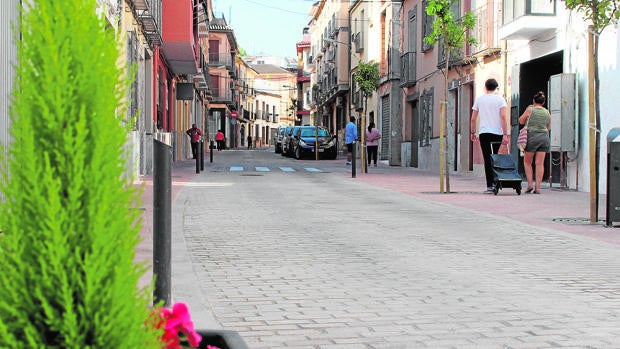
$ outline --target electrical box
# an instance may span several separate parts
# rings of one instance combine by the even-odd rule
[[[575,136],[576,124],[575,102],[576,98],[575,78],[575,74],[558,74],[551,76],[549,82],[548,103],[549,111],[551,115],[551,127],[550,136],[551,138],[550,151],[573,152],[576,150],[576,140]]]
[[[612,128],[609,132],[607,138],[607,192],[606,199],[607,203],[606,208],[606,226],[612,226],[614,222],[620,222],[620,128]]]

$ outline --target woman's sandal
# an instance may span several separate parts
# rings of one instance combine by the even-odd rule
[[[533,191],[533,194],[541,194],[540,191]]]
[[[525,191],[525,193],[531,193],[533,190],[533,188],[527,188]]]

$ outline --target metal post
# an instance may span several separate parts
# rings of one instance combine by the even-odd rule
[[[154,293],[153,292],[155,303],[163,302],[163,306],[169,306],[171,298],[171,187],[172,147],[154,139],[154,163],[153,186],[153,273],[155,278]]]
[[[213,151],[214,147],[213,142],[211,139],[209,147],[210,151],[210,163],[213,163]]]
[[[199,152],[200,150],[200,170],[203,171],[204,171],[204,142],[202,139],[200,142]]]
[[[356,143],[354,140],[352,143],[352,161],[351,165],[352,169],[352,178],[355,178],[356,176]]]

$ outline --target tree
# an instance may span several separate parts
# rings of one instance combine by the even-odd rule
[[[460,0],[429,0],[426,10],[427,15],[434,16],[433,29],[429,35],[424,38],[425,42],[432,45],[440,41],[443,45],[445,49],[445,65],[443,69],[444,81],[444,100],[440,101],[440,171],[440,192],[444,193],[444,177],[446,192],[450,192],[449,171],[446,140],[447,114],[446,108],[448,97],[448,76],[451,54],[463,48],[464,43],[473,44],[477,42],[475,38],[467,35],[468,31],[474,28],[476,21],[476,17],[469,11],[461,18],[455,19],[451,9],[455,4],[460,6]]]
[[[119,38],[103,17],[97,15],[96,0],[77,0],[69,2],[38,0],[23,3],[20,21],[16,77],[11,103],[11,142],[8,146],[8,159],[1,168],[0,190],[6,198],[0,204],[0,348],[161,348],[161,331],[146,325],[151,318],[150,299],[147,290],[139,290],[138,282],[146,266],[134,263],[135,249],[139,241],[139,193],[125,174],[126,155],[124,146],[128,138],[128,126],[122,101],[129,87],[124,66],[120,63]]]
[[[368,98],[378,89],[379,83],[379,64],[371,61],[367,63],[361,62],[358,65],[354,77],[355,82],[357,83],[364,96],[364,108],[361,126],[361,141],[364,145],[365,129],[365,115],[367,108]],[[362,150],[361,157],[361,163],[362,169],[365,169],[366,163],[364,159],[365,154]]]
[[[620,0],[565,0],[567,9],[580,11],[590,23],[589,30],[589,36],[588,54],[590,58],[589,71],[589,86],[588,90],[590,94],[589,124],[595,126],[589,128],[590,176],[590,218],[591,222],[598,222],[599,179],[600,175],[599,164],[600,166],[600,128],[601,124],[600,113],[599,71],[598,66],[599,37],[603,30],[611,24],[617,23],[620,16]]]

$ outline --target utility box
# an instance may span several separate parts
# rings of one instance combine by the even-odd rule
[[[551,139],[550,146],[550,151],[569,152],[574,152],[576,148],[576,140],[575,136],[576,122],[575,103],[576,99],[575,74],[562,74],[552,75],[549,80],[548,105],[551,116],[551,127],[550,135]]]
[[[615,222],[620,222],[620,127],[611,129],[608,134],[607,139],[607,194],[606,199],[607,203],[606,214],[606,225],[611,226]]]

